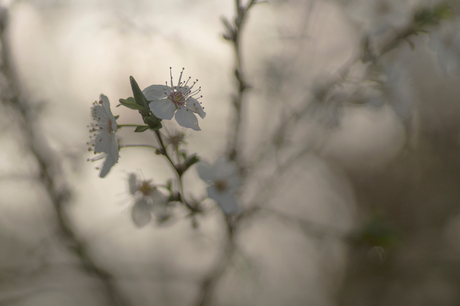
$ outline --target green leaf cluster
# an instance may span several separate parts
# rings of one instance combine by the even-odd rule
[[[120,104],[131,109],[138,110],[142,116],[143,120],[146,125],[140,125],[136,127],[135,132],[143,132],[149,129],[154,130],[158,130],[162,128],[162,124],[160,119],[151,114],[149,107],[149,103],[145,97],[142,91],[134,78],[135,77],[130,76],[130,82],[133,94],[134,97],[130,97],[126,99],[119,99]]]
[[[415,12],[413,18],[414,24],[418,29],[422,29],[428,26],[434,26],[438,25],[442,20],[446,20],[451,18],[455,16],[455,14],[452,8],[446,4],[442,3],[437,5],[432,8],[425,7],[421,8]]]

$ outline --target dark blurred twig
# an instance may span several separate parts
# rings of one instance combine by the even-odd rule
[[[418,29],[412,25],[410,25],[394,32],[394,35],[374,50],[369,50],[369,37],[366,37],[361,52],[353,56],[340,67],[330,75],[329,79],[324,82],[322,88],[316,90],[316,95],[310,98],[306,98],[295,110],[291,111],[288,115],[281,119],[275,128],[273,133],[269,135],[270,140],[264,141],[265,145],[261,145],[250,161],[253,165],[252,169],[256,169],[259,164],[264,161],[270,151],[268,147],[284,148],[283,143],[294,130],[298,121],[305,117],[309,112],[311,103],[316,99],[324,96],[335,87],[341,84],[345,81],[350,70],[357,62],[370,62],[374,63],[383,56],[400,45],[402,42],[406,42],[408,37],[418,34]]]
[[[222,20],[227,31],[224,34],[224,38],[230,41],[233,46],[235,57],[235,68],[234,72],[237,83],[237,92],[236,96],[233,96],[234,117],[233,130],[229,140],[228,153],[229,160],[235,160],[238,164],[241,146],[240,141],[241,134],[242,114],[244,93],[250,87],[246,81],[244,73],[241,51],[241,38],[243,27],[247,18],[249,11],[253,5],[258,3],[254,0],[250,0],[246,6],[242,6],[240,0],[235,0],[236,11],[236,15],[232,24],[230,24],[224,17]]]
[[[20,79],[14,66],[7,35],[8,19],[8,10],[0,7],[0,20],[1,64],[1,71],[4,75],[9,92],[2,94],[2,102],[13,108],[17,112],[22,134],[26,141],[27,148],[35,159],[38,165],[38,179],[43,186],[54,208],[60,237],[64,245],[79,259],[82,269],[100,280],[110,305],[124,306],[129,305],[119,290],[113,277],[93,260],[87,246],[77,235],[71,224],[66,210],[71,198],[71,191],[64,177],[58,157],[48,144],[39,126],[36,122],[36,113],[32,105],[22,90]]]

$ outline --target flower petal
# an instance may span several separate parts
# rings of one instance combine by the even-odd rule
[[[211,170],[212,170],[212,168],[210,164],[208,162],[204,161],[200,161],[197,165],[197,167],[196,167],[199,177],[204,181],[208,183],[210,183],[214,180],[214,176]]]
[[[94,117],[96,117],[96,119],[107,120],[107,115],[105,110],[103,106],[99,104],[97,104],[91,108],[91,115]]]
[[[231,193],[227,192],[219,192],[214,186],[210,186],[207,188],[208,196],[211,198],[215,200],[222,210],[226,215],[230,215],[235,213],[239,211],[238,205],[235,199]]]
[[[144,198],[140,198],[135,204],[132,209],[131,213],[132,219],[134,223],[137,227],[141,228],[148,224],[151,220],[152,218],[151,211],[151,207],[146,201]]]
[[[188,110],[186,107],[182,107],[177,110],[177,111],[175,115],[175,118],[179,125],[183,127],[190,128],[196,131],[200,131],[201,130],[198,124],[198,120],[192,111]]]
[[[148,101],[154,101],[159,100],[167,96],[167,95],[170,91],[170,87],[163,85],[151,85],[144,89],[143,92],[144,95]]]
[[[110,149],[109,138],[110,136],[107,131],[103,130],[100,130],[98,134],[96,136],[94,141],[95,141],[94,145],[95,143],[94,152],[96,153],[108,153],[109,155]]]
[[[203,119],[205,118],[206,114],[203,109],[199,101],[193,98],[189,98],[187,101],[187,103],[186,107],[196,113]]]
[[[109,155],[116,161],[114,162],[118,162],[119,157],[118,142],[117,138],[115,134],[116,133],[111,132],[108,136],[109,136],[109,152],[105,152]]]
[[[233,163],[224,158],[219,158],[215,163],[213,167],[213,170],[216,178],[223,179],[236,175],[236,165]]]
[[[100,173],[100,177],[103,178],[108,174],[111,168],[115,165],[116,161],[109,155],[107,155],[106,160],[105,160],[102,168]]]
[[[170,100],[168,99],[165,99],[156,101],[150,103],[149,106],[152,112],[157,118],[171,120],[174,115],[175,110],[176,112],[176,107],[174,103]]]
[[[154,205],[159,204],[164,205],[166,202],[167,201],[167,197],[162,193],[155,188],[150,194],[149,196],[152,201],[152,202]]]
[[[137,182],[137,177],[135,173],[130,173],[128,179],[128,181],[129,191],[131,195],[134,195],[138,189]]]

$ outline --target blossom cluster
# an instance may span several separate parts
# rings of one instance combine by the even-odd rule
[[[142,132],[151,130],[157,138],[159,147],[152,145],[148,146],[155,149],[156,154],[164,155],[173,168],[177,175],[178,182],[173,186],[170,181],[164,185],[153,184],[151,180],[142,180],[134,173],[129,174],[128,179],[129,194],[133,197],[133,204],[131,208],[131,216],[135,225],[140,228],[150,223],[154,215],[157,221],[168,220],[171,216],[171,202],[181,202],[194,214],[201,211],[200,203],[188,202],[183,194],[181,176],[193,165],[198,163],[196,168],[200,178],[208,184],[207,191],[208,197],[214,200],[225,214],[229,215],[237,213],[239,209],[235,196],[240,183],[235,164],[220,158],[213,165],[201,160],[194,154],[188,154],[184,147],[185,143],[185,132],[173,128],[173,132],[163,126],[162,120],[170,120],[174,117],[180,127],[200,131],[196,114],[203,119],[207,115],[201,105],[201,87],[196,88],[197,80],[191,82],[191,78],[183,79],[183,68],[178,80],[175,84],[170,68],[170,82],[163,85],[150,85],[141,91],[134,78],[130,78],[133,96],[126,99],[120,99],[120,105],[138,111],[146,125],[124,124],[117,123],[118,116],[112,114],[109,99],[102,93],[98,102],[93,103],[91,110],[93,121],[89,126],[90,132],[89,150],[98,155],[88,161],[95,161],[106,158],[101,168],[99,165],[101,179],[106,176],[119,159],[119,149],[126,147],[141,146],[143,145],[121,144],[116,135],[118,129],[126,127],[135,127],[134,132]],[[169,192],[168,196],[158,189],[161,185]]]

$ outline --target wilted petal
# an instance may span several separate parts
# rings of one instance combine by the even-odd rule
[[[176,108],[175,104],[170,100],[168,99],[165,99],[156,101],[150,103],[149,106],[152,112],[157,118],[171,120],[174,115]]]
[[[175,118],[179,125],[184,127],[193,129],[194,130],[199,131],[201,130],[198,124],[198,120],[192,111],[191,111],[184,107],[182,107],[178,109],[176,113]]]
[[[235,199],[231,193],[227,192],[219,192],[214,186],[210,186],[207,188],[208,196],[216,201],[222,210],[226,215],[230,215],[235,213],[238,212],[238,205]]]
[[[145,199],[142,198],[137,201],[133,207],[132,210],[131,214],[133,221],[137,227],[141,228],[148,224],[151,220],[152,219],[151,212],[151,206],[147,203]]]

